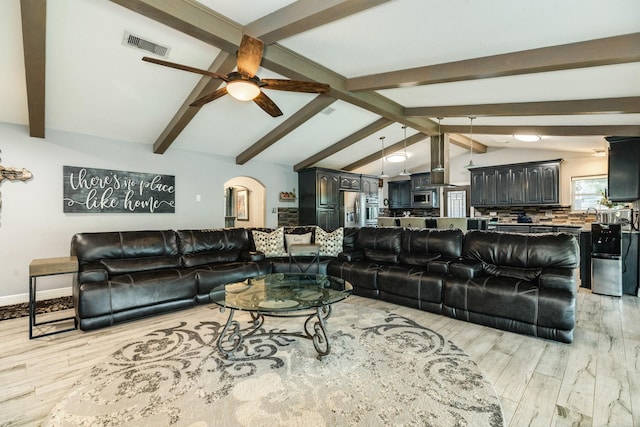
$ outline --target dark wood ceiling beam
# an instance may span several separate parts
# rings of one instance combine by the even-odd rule
[[[348,147],[382,129],[393,123],[394,122],[386,118],[382,118],[378,120],[352,134],[308,158],[294,165],[294,171],[296,172],[309,167],[326,158]]]
[[[163,154],[195,116],[202,107],[191,107],[190,104],[206,94],[213,92],[220,86],[222,81],[203,76],[192,91],[187,97],[174,116],[155,142],[153,148],[153,152],[157,154]],[[207,70],[219,74],[226,74],[232,71],[236,65],[236,57],[226,52],[221,52],[216,58]]]
[[[21,11],[23,46],[24,56],[29,124],[29,133],[31,137],[45,138],[45,93],[46,71],[46,0],[21,0]]]
[[[352,93],[346,89],[346,81],[344,77],[305,58],[277,44],[270,44],[265,47],[262,64],[267,69],[292,79],[316,81],[329,84],[331,88],[329,95],[410,127],[419,131],[432,134],[437,132],[437,126],[430,120],[421,117],[405,118],[403,106],[373,92]],[[110,0],[116,3],[170,27],[183,32],[228,52],[235,53],[241,40],[242,29],[222,16],[207,8],[188,1],[168,0]]]
[[[340,170],[351,171],[381,159],[383,155],[382,149],[368,156],[341,168]],[[405,149],[405,141],[403,138],[402,140],[385,148],[386,155]],[[429,136],[423,133],[422,133],[418,133],[406,138],[406,145],[407,147],[423,140]]]
[[[346,89],[350,91],[365,91],[479,79],[590,67],[635,62],[640,61],[640,32],[624,35],[567,44],[521,51],[408,69],[347,79]]]
[[[236,157],[236,164],[242,165],[258,155],[282,138],[297,128],[309,119],[320,112],[333,103],[336,100],[326,95],[319,95],[278,126]]]
[[[529,134],[556,136],[591,136],[595,135],[610,136],[640,136],[640,125],[604,125],[582,126],[489,126],[479,126],[473,125],[473,134],[498,135]],[[469,125],[442,125],[442,131],[448,133],[460,133],[469,131]]]
[[[473,152],[482,154],[487,152],[487,146],[475,140],[471,140],[470,138],[463,135],[453,133],[455,134],[449,134],[449,144],[457,146],[466,149],[470,150],[471,144],[473,147]]]
[[[248,34],[261,39],[265,44],[269,44],[354,14],[389,1],[390,0],[324,0],[320,2],[316,0],[299,0],[257,20],[247,25],[244,30]]]
[[[510,103],[463,105],[419,107],[406,108],[404,113],[408,116],[441,117],[496,116],[527,116],[550,115],[566,115],[620,113],[640,113],[640,96],[628,97],[555,101]]]

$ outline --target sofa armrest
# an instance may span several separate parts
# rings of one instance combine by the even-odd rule
[[[362,250],[353,249],[355,250],[344,251],[338,254],[337,259],[340,261],[352,262],[361,260],[364,258],[364,254]]]
[[[247,261],[256,262],[262,261],[265,259],[265,255],[263,252],[259,251],[241,251],[240,255],[240,259],[243,261]]]
[[[481,276],[483,273],[483,264],[480,260],[465,259],[461,259],[458,261],[456,261],[450,264],[449,269],[449,273],[456,277],[467,279],[472,279]]]
[[[104,268],[95,267],[97,268],[92,268],[82,269],[78,272],[77,277],[77,284],[84,283],[107,281],[109,277],[108,271]]]
[[[547,267],[542,270],[539,279],[539,284],[540,288],[549,288],[566,290],[572,293],[572,294],[576,292],[576,269],[557,267]]]

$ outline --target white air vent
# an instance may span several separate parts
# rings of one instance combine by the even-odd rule
[[[125,31],[123,39],[123,44],[127,46],[132,47],[149,52],[156,55],[163,57],[167,57],[170,50],[170,48],[162,46],[150,41],[144,39],[139,36],[133,34]]]

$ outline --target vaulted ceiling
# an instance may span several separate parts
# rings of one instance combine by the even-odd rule
[[[236,1],[214,0],[11,0],[0,2],[0,47],[5,58],[0,64],[2,102],[0,106],[0,122],[26,124],[32,137],[45,137],[49,128],[146,144],[156,153],[169,153],[174,147],[234,158],[239,165],[258,160],[290,165],[296,170],[315,165],[371,173],[378,172],[384,142],[385,154],[405,148],[403,125],[407,126],[408,169],[427,171],[429,162],[428,135],[450,134],[450,157],[467,154],[473,138],[473,152],[512,147],[587,152],[603,148],[606,135],[640,135],[640,3],[636,0],[538,0],[534,2],[448,0],[302,0]],[[141,61],[149,52],[124,45],[125,32],[170,49],[164,59],[224,75],[235,69],[237,52],[243,33],[262,39],[266,45],[258,76],[323,82],[332,86],[327,95],[264,90],[284,113],[274,119],[256,105],[226,96],[197,108],[188,104],[225,84],[220,80]],[[545,136],[537,143],[514,143],[513,133],[531,133]],[[387,173],[398,173],[403,167],[390,165]]]

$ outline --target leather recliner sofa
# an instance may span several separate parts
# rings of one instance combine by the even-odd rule
[[[485,231],[470,231],[464,234],[459,230],[380,228],[376,229],[364,228],[358,232],[355,249],[341,254],[329,264],[328,274],[344,278],[354,285],[354,294],[379,299],[509,331],[546,338],[568,343],[572,342],[575,323],[576,283],[576,269],[578,265],[578,244],[574,236],[567,234],[515,234]]]
[[[571,235],[522,235],[492,232],[433,229],[364,228],[344,230],[344,251],[336,257],[322,257],[318,272],[345,278],[354,285],[354,294],[387,301],[519,333],[534,335],[571,343],[575,319],[576,270],[578,257],[577,241]],[[226,229],[221,230],[138,231],[76,234],[71,240],[71,254],[79,258],[79,271],[74,282],[73,291],[76,314],[81,329],[88,330],[154,314],[210,302],[208,294],[213,287],[272,272],[289,271],[288,257],[265,258],[264,254],[256,251],[250,229]],[[293,227],[288,232],[308,232],[305,227]]]

